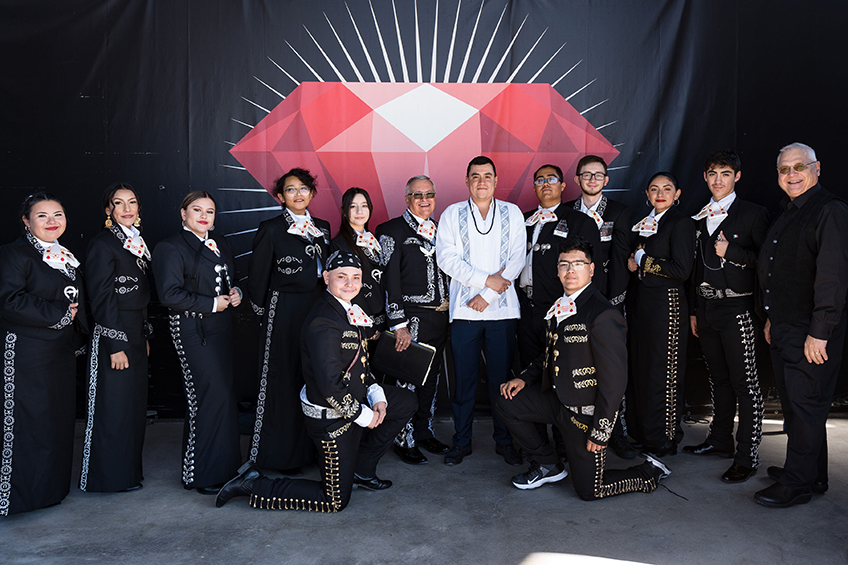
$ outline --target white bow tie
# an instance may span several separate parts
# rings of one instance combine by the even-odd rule
[[[417,234],[420,235],[429,241],[431,241],[434,239],[436,232],[436,225],[430,220],[426,220],[426,221],[418,225]]]
[[[58,242],[54,242],[51,246],[45,249],[42,258],[44,262],[52,268],[58,270],[66,270],[66,264],[74,268],[78,267],[80,263],[70,251],[62,246]]]
[[[698,220],[705,218],[716,220],[722,219],[728,215],[727,211],[717,203],[711,202],[701,209],[702,210],[691,218]]]
[[[648,215],[644,218],[632,228],[632,232],[639,232],[642,237],[649,237],[656,234],[658,230],[658,221],[655,216]]]
[[[348,320],[351,325],[362,327],[371,327],[373,324],[373,320],[362,310],[360,306],[353,304],[351,307],[347,309],[347,314]]]
[[[365,231],[365,232],[358,234],[355,242],[357,246],[365,248],[371,249],[379,253],[382,250],[376,238],[371,232]]]
[[[552,222],[557,220],[557,217],[555,213],[549,210],[539,209],[525,221],[525,226],[532,226],[540,222],[543,226],[546,223]]]
[[[577,310],[575,302],[570,297],[562,296],[554,303],[545,315],[545,319],[549,320],[556,315],[557,325],[565,319],[576,314]]]
[[[312,236],[316,237],[323,236],[323,232],[312,223],[308,218],[307,220],[291,225],[287,231],[288,233],[303,236]]]

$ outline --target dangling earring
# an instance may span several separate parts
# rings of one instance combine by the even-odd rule
[[[112,227],[113,225],[113,223],[110,215],[107,215],[107,217],[104,223],[104,225],[107,229]]]
[[[214,224],[207,230],[210,231],[214,231],[215,227]]]
[[[139,228],[141,225],[141,220],[140,216],[137,216],[137,217],[133,223],[133,226],[137,228]]]

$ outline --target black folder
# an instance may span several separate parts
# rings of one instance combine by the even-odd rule
[[[406,350],[399,352],[395,349],[396,337],[394,332],[384,330],[379,337],[376,349],[371,360],[371,364],[374,369],[404,382],[417,386],[422,386],[427,380],[436,352],[436,348],[430,345],[413,341]]]

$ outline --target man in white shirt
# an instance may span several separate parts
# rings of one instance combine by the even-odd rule
[[[445,455],[445,465],[458,465],[471,450],[473,412],[479,371],[481,349],[485,356],[490,398],[497,399],[500,385],[509,378],[515,347],[516,323],[519,316],[518,298],[513,283],[524,266],[526,238],[523,215],[516,205],[493,198],[498,181],[495,166],[489,157],[478,156],[469,163],[465,181],[470,193],[469,200],[451,204],[441,216],[439,236],[436,243],[437,264],[451,279],[450,295],[451,345],[454,359],[456,382],[453,404],[455,431],[452,450]],[[520,465],[523,459],[514,448],[511,435],[497,415],[493,414],[494,437],[497,451],[511,465]]]

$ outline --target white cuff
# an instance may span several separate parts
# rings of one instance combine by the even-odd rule
[[[217,311],[217,298],[213,298],[213,306],[211,311],[212,313],[216,313]]]
[[[369,386],[367,393],[368,403],[373,407],[376,403],[381,402],[385,402],[387,407],[388,405],[384,390],[382,388],[379,384],[376,383]]]
[[[642,258],[644,257],[646,253],[645,253],[644,249],[638,249],[635,253],[634,257],[635,263],[636,261],[637,265],[641,267],[642,262]]]
[[[373,411],[368,407],[364,405],[361,405],[361,413],[354,421],[357,425],[363,428],[367,428],[373,419]]]
[[[394,326],[391,326],[390,329],[392,331],[397,331],[395,330],[402,328],[406,328],[408,325],[408,323],[409,322],[405,321],[401,323]]]

